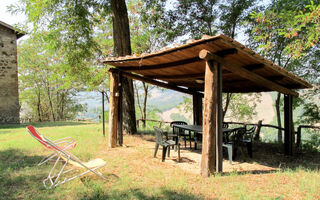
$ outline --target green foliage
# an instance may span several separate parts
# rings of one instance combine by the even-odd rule
[[[253,118],[257,113],[256,111],[257,103],[259,103],[261,94],[251,94],[247,95],[239,94],[233,94],[232,99],[230,102],[228,111],[227,112],[226,117],[230,120],[238,122],[247,122],[253,119]],[[185,113],[192,113],[192,99],[189,97],[185,96],[183,102],[178,105],[178,108],[184,112]],[[179,114],[172,116],[177,119],[182,117],[184,117]],[[223,94],[223,102],[225,102],[226,94]],[[184,118],[186,121],[185,117]]]
[[[237,30],[238,26],[241,26],[243,22],[248,16],[251,11],[252,7],[254,7],[256,0],[231,0],[233,1],[227,0],[229,1],[222,1],[222,2],[219,7],[221,13],[220,18],[219,29],[226,35],[234,39],[237,34]]]
[[[318,86],[317,85],[314,89],[310,90],[307,91],[303,96],[304,99],[305,97],[305,101],[303,101],[303,108],[304,112],[302,113],[301,120],[299,120],[303,123],[306,123],[314,125],[320,123],[320,113],[319,90],[320,90]]]
[[[26,40],[19,44],[18,50],[19,72],[20,101],[23,109],[28,108],[32,110],[25,109],[24,114],[30,120],[35,121],[60,120],[73,119],[77,113],[86,110],[86,105],[81,105],[77,103],[73,97],[77,91],[82,86],[67,78],[63,69],[68,65],[64,61],[64,57],[60,51],[53,52],[48,49],[49,44],[43,39],[43,33],[40,33],[32,35]],[[65,82],[70,82],[74,87],[71,87]]]
[[[296,58],[300,57],[305,54],[305,52],[317,45],[319,42],[320,35],[319,31],[320,27],[319,19],[320,5],[317,1],[317,5],[312,1],[301,1],[293,0],[295,1],[278,0],[273,2],[269,8],[263,12],[257,13],[253,12],[251,17],[254,19],[257,24],[253,31],[257,34],[256,39],[264,42],[259,46],[267,51],[278,45],[271,39],[275,37],[281,37],[282,39],[287,41],[287,43],[284,47],[284,52],[287,54]]]
[[[99,78],[102,75],[97,75],[91,68],[101,54],[99,43],[95,39],[95,31],[99,22],[100,17],[110,13],[108,5],[109,1],[96,1],[86,0],[70,1],[66,0],[48,1],[20,0],[20,2],[23,6],[17,7],[11,5],[11,12],[22,12],[26,14],[28,22],[32,23],[32,29],[29,33],[43,33],[43,40],[47,43],[47,47],[46,51],[60,52],[65,64],[60,66],[60,70],[64,72],[66,77],[67,75],[71,81],[64,83],[71,85],[75,79],[76,80],[83,83],[96,85],[96,82],[102,82]],[[96,77],[93,81],[92,77]]]
[[[179,110],[183,109],[183,112],[188,113],[192,113],[193,111],[193,105],[192,98],[191,98],[187,96],[183,96],[183,102],[178,105],[178,109],[181,109]]]
[[[257,103],[260,102],[260,98],[261,94],[257,93],[258,94],[249,94],[245,95],[241,94],[235,94],[232,96],[232,100],[230,103],[228,111],[226,115],[226,117],[235,121],[240,122],[248,122],[253,119],[253,118],[257,113],[256,111]]]
[[[302,139],[302,147],[304,150],[315,151],[315,152],[319,151],[320,147],[320,135],[319,133],[320,131],[316,132],[311,133],[313,132],[310,133],[309,131],[308,139]]]
[[[314,84],[316,87],[312,90],[304,91],[297,102],[304,107],[304,111],[301,116],[299,122],[310,123],[316,123],[320,121],[317,112],[319,105],[317,101],[318,96],[317,89],[320,82],[319,77],[319,48],[317,44],[319,41],[319,31],[315,31],[319,29],[319,2],[317,5],[309,1],[300,1],[296,0],[292,1],[280,0],[276,0],[269,5],[267,9],[262,12],[253,12],[251,16],[251,34],[257,43],[254,43],[265,55],[280,66],[284,67]]]

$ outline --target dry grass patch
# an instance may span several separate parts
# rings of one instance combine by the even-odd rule
[[[182,162],[177,163],[177,153],[172,150],[171,155],[165,162],[161,162],[161,147],[156,158],[153,158],[154,146],[154,136],[146,135],[124,136],[124,146],[111,149],[107,148],[107,138],[102,137],[100,124],[69,124],[64,126],[50,127],[43,127],[39,130],[45,135],[53,139],[70,136],[77,140],[77,148],[71,152],[85,161],[99,157],[106,160],[108,164],[101,171],[109,179],[105,181],[93,175],[86,176],[50,190],[43,189],[42,182],[49,170],[50,164],[39,167],[35,165],[48,153],[35,141],[28,134],[24,128],[0,129],[0,196],[5,199],[147,199],[274,199],[319,199],[320,195],[319,154],[299,154],[299,158],[288,158],[279,153],[277,147],[267,146],[268,150],[263,150],[264,144],[256,145],[254,149],[254,160],[246,157],[236,160],[232,166],[224,159],[224,165],[226,173],[204,178],[199,175],[201,151],[192,151],[183,148],[181,152]]]

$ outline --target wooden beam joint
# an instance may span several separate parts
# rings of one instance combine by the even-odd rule
[[[248,79],[260,85],[268,88],[272,90],[277,91],[284,94],[291,95],[295,96],[296,98],[300,94],[287,88],[267,79],[264,77],[248,70],[243,67],[226,60],[219,56],[208,51],[204,49],[200,51],[199,56],[202,59],[207,60],[205,61],[213,60],[217,62],[222,64],[224,68],[234,73],[236,73],[244,78]]]

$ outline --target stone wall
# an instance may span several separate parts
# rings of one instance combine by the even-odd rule
[[[17,37],[13,30],[3,26],[0,23],[0,124],[19,123],[19,112],[20,108],[19,103],[18,84],[17,67]]]

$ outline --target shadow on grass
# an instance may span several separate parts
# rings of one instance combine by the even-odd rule
[[[45,157],[39,156],[29,156],[24,154],[21,150],[17,149],[7,149],[9,150],[1,151],[0,152],[0,170],[3,171],[10,169],[11,170],[20,170],[21,168],[32,167],[36,165],[40,160],[44,158]]]
[[[36,187],[38,191],[40,189],[39,184],[41,184],[42,180],[45,175],[41,170],[36,169],[38,162],[44,157],[38,156],[30,156],[23,154],[25,153],[18,149],[9,149],[4,151],[0,151],[0,199],[12,199],[27,198],[28,195],[32,195],[32,188]],[[33,174],[31,170],[37,170],[37,173]]]
[[[130,189],[125,191],[113,191],[107,194],[106,193],[106,192],[101,190],[97,190],[80,198],[80,199],[93,200],[99,199],[100,200],[110,199],[119,200],[134,199],[145,200],[143,199],[150,200],[200,200],[204,199],[204,198],[200,196],[196,196],[187,192],[170,190],[163,188],[160,189],[160,194],[155,195],[151,195],[138,188],[134,189]]]
[[[241,162],[245,162],[253,164],[256,163],[261,165],[271,167],[276,169],[274,170],[255,170],[238,172],[238,174],[263,174],[272,173],[277,171],[292,170],[297,170],[302,169],[314,171],[318,171],[320,168],[320,152],[310,151],[298,152],[296,151],[293,156],[288,156],[284,154],[284,148],[283,144],[277,143],[264,143],[260,142],[253,144],[253,158],[249,158],[246,148],[242,148],[242,153],[240,153],[238,148],[238,157],[234,160]]]
[[[136,136],[137,135],[146,135],[155,136],[154,130],[142,129],[138,129],[137,132]]]
[[[66,121],[63,121],[59,122],[36,122],[30,123],[12,124],[6,124],[0,125],[0,129],[8,128],[12,129],[17,128],[23,128],[29,125],[32,125],[36,127],[48,127],[65,126],[71,126],[84,125],[91,124],[91,122],[78,122]]]
[[[253,159],[249,159],[249,162],[255,162],[277,168],[281,170],[288,169],[295,170],[301,168],[309,170],[320,170],[320,152],[310,151],[307,150],[302,152],[295,151],[293,156],[288,156],[284,154],[284,148],[283,144],[273,143],[254,143],[253,150]],[[246,153],[245,149],[243,153]]]
[[[241,174],[249,174],[247,173],[256,174],[262,174],[273,173],[277,171],[305,169],[306,170],[313,170],[320,171],[320,152],[307,150],[301,151],[296,151],[293,156],[284,155],[284,148],[283,144],[279,143],[264,143],[260,142],[253,144],[253,158],[248,157],[247,148],[242,148],[242,153],[238,150],[238,157],[233,161],[246,162],[252,164],[258,164],[274,168],[276,169],[272,170],[261,170],[257,169],[248,171],[244,169],[236,173]],[[155,135],[151,129],[146,131],[139,131],[140,135]],[[154,137],[141,137],[145,140],[151,142],[155,142]],[[194,153],[201,154],[201,150],[196,151],[194,150],[190,150]],[[230,173],[224,173],[223,175],[235,174],[235,171]],[[224,152],[224,158],[227,159],[227,152]],[[200,144],[198,149],[201,149]],[[187,150],[187,148],[184,149]]]

